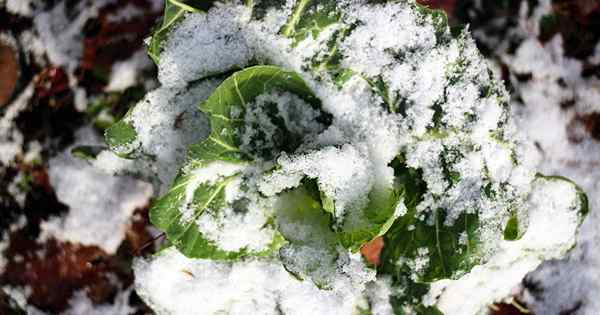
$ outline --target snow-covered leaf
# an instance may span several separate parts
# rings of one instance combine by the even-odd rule
[[[206,140],[196,145],[190,146],[190,159],[205,162],[218,160],[235,162],[240,161],[247,161],[271,154],[259,147],[250,148],[250,152],[244,152],[240,146],[242,142],[242,135],[246,128],[244,118],[247,106],[258,96],[273,91],[285,91],[298,96],[314,107],[319,107],[320,103],[305,83],[296,73],[273,66],[263,65],[252,67],[236,72],[223,82],[212,94],[207,100],[200,105],[200,110],[206,114],[209,119],[211,127],[211,133]],[[280,134],[269,135],[276,138],[276,145],[282,151],[294,151],[299,144],[293,139],[303,135],[295,135],[285,128],[279,128]],[[277,111],[276,107],[268,110]],[[250,139],[251,142],[259,139]],[[267,135],[258,135],[263,137]]]
[[[261,255],[270,253],[281,245],[281,238],[270,222],[273,209],[261,209],[264,205],[261,200],[250,200],[242,194],[226,197],[227,185],[240,185],[242,190],[253,188],[244,175],[245,169],[265,159],[272,158],[281,151],[294,151],[299,144],[298,140],[302,137],[287,129],[284,122],[278,124],[274,134],[253,133],[249,129],[262,127],[247,121],[246,111],[255,110],[254,100],[265,93],[281,91],[298,95],[313,106],[318,106],[318,101],[303,81],[297,74],[272,66],[254,66],[233,74],[214,90],[207,100],[200,105],[200,110],[206,114],[211,126],[211,132],[205,140],[189,147],[188,161],[167,193],[155,202],[151,210],[151,222],[167,233],[169,239],[185,256],[218,259],[233,259],[249,255]],[[263,220],[256,229],[271,235],[270,243],[251,250],[246,246],[240,246],[235,250],[220,248],[217,240],[210,240],[198,225],[198,220],[212,222],[210,216],[216,216],[229,209],[243,217],[251,211],[262,211]],[[265,112],[269,112],[268,119],[282,121],[281,115],[274,103],[263,103]],[[274,147],[260,146],[266,136],[273,141]],[[249,132],[253,135],[243,138]],[[237,233],[235,230],[226,233]],[[220,222],[215,224],[227,224]]]
[[[393,298],[393,304],[400,308],[406,305],[413,305],[415,300],[419,300],[428,290],[428,283],[442,279],[455,278],[467,272],[479,262],[480,254],[478,248],[479,236],[478,232],[479,224],[477,214],[464,213],[450,227],[445,224],[445,209],[438,209],[432,213],[419,216],[416,207],[422,200],[423,195],[427,188],[421,178],[422,174],[417,170],[408,168],[401,163],[402,159],[398,159],[393,162],[398,184],[404,192],[404,200],[407,211],[405,215],[396,220],[384,237],[385,244],[381,256],[382,265],[381,269],[383,273],[391,275],[395,284],[410,288],[403,294]]]
[[[373,188],[368,195],[369,200],[366,206],[352,214],[347,216],[340,231],[340,240],[343,246],[353,251],[357,251],[361,246],[377,237],[384,235],[392,225],[397,218],[395,214],[398,204],[402,202],[403,192],[392,188],[391,186],[386,188]]]
[[[302,1],[297,1],[287,22],[280,31],[283,36],[292,38],[296,44],[309,36],[315,39],[318,37],[319,33],[332,24],[337,23],[340,17],[340,13],[337,9],[335,1],[328,0],[324,1],[300,0]]]
[[[319,195],[314,181],[307,181],[304,185],[287,192],[282,193],[278,198],[276,220],[279,230],[289,243],[280,248],[280,257],[285,268],[300,279],[308,276],[319,288],[327,288],[333,283],[331,279],[335,276],[336,262],[338,258],[337,246],[338,242],[337,235],[331,230],[331,218],[324,210],[319,199]]]

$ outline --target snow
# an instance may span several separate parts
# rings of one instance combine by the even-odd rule
[[[279,263],[266,260],[248,260],[232,263],[187,258],[173,249],[165,249],[150,260],[136,259],[134,266],[136,277],[135,283],[137,292],[158,314],[212,314],[216,313],[241,314],[352,314],[362,297],[358,290],[350,286],[335,291],[318,289],[311,281],[301,281],[293,277]]]
[[[126,22],[134,19],[140,17],[144,17],[145,11],[134,5],[130,3],[128,3],[119,9],[119,11],[112,15],[108,16],[107,20],[111,23]],[[153,0],[153,5],[159,1]],[[161,9],[154,8],[153,12]]]
[[[28,10],[33,19],[33,27],[35,35],[29,32],[23,32],[21,39],[26,50],[33,52],[33,57],[42,64],[47,64],[46,59],[54,66],[60,67],[65,70],[69,80],[69,87],[73,90],[75,107],[79,111],[84,111],[87,107],[87,94],[85,90],[78,86],[78,76],[75,72],[79,66],[83,56],[84,42],[84,34],[83,30],[87,22],[97,17],[102,8],[118,1],[114,0],[103,0],[78,2],[69,7],[67,0],[57,1],[49,10]],[[127,60],[116,62],[112,67],[110,80],[106,91],[121,91],[136,83],[141,71],[150,67],[151,63],[143,51],[139,51]],[[141,10],[131,4],[114,14],[108,16],[108,20],[112,22],[125,21],[140,14]],[[41,9],[42,5],[33,0],[10,0],[7,4],[7,8],[10,3],[18,3],[19,10],[23,12],[29,3],[36,3]],[[151,3],[153,11],[158,11],[162,2],[158,0],[153,0]]]
[[[281,149],[280,147],[288,142],[292,142],[295,139],[284,139],[280,136],[281,128],[277,124],[273,116],[282,120],[286,130],[290,132],[292,137],[297,137],[303,140],[302,143],[311,142],[313,136],[327,127],[317,121],[317,119],[322,113],[318,110],[313,108],[299,97],[291,93],[274,90],[257,96],[254,101],[246,105],[244,117],[240,117],[232,112],[232,119],[244,119],[244,126],[241,132],[241,140],[240,149],[244,152],[255,155],[259,158],[263,158],[263,152],[267,152],[267,156]],[[276,114],[271,114],[273,103],[277,108]]]
[[[117,293],[112,304],[96,304],[88,297],[86,292],[79,290],[74,292],[73,296],[69,299],[67,308],[63,311],[56,314],[65,315],[80,315],[84,314],[97,315],[103,315],[107,314],[116,315],[125,315],[134,314],[137,310],[129,305],[129,300],[131,296],[132,288],[128,288]],[[27,287],[20,287],[2,286],[0,289],[10,296],[17,304],[22,309],[29,315],[47,315],[49,314],[27,303],[27,299],[31,292],[31,288]]]
[[[368,284],[366,294],[368,298],[370,309],[372,315],[389,315],[394,314],[392,306],[390,303],[390,297],[393,293],[392,286],[392,278],[385,276],[380,278],[375,281]]]
[[[55,4],[50,10],[38,12],[33,16],[33,25],[44,46],[48,57],[51,63],[56,66],[63,66],[74,80],[73,72],[80,62],[83,51],[83,27],[88,20],[97,17],[99,10],[109,4],[117,2],[114,0],[98,0],[90,2],[78,2],[72,8],[67,8],[67,1],[62,0]],[[25,7],[27,3],[38,2],[31,0],[10,0],[7,5],[11,2],[19,2],[21,7]]]
[[[577,246],[569,256],[569,259],[551,260],[547,261],[534,272],[527,275],[523,282],[527,288],[521,298],[535,314],[554,314],[563,310],[578,310],[577,314],[596,314],[600,306],[600,302],[597,298],[597,294],[600,290],[600,276],[597,271],[599,267],[596,255],[596,251],[590,243],[587,242]]]
[[[41,223],[41,239],[52,237],[65,241],[87,245],[95,245],[101,248],[109,254],[114,254],[125,237],[131,215],[137,209],[147,205],[152,194],[152,187],[145,183],[126,177],[115,177],[111,175],[107,175],[90,165],[85,161],[73,157],[68,149],[50,160],[48,172],[50,183],[55,190],[58,200],[70,207],[70,211],[64,217],[54,217]],[[79,143],[91,144],[90,142],[99,141],[91,129],[83,129],[78,132]]]
[[[34,13],[36,8],[40,4],[38,0],[6,0],[5,5],[7,11],[13,14],[20,15],[27,17],[31,17]]]
[[[137,133],[142,152],[155,157],[158,165],[158,177],[164,185],[168,185],[185,157],[185,151],[188,145],[197,142],[207,136],[209,131],[208,122],[202,113],[197,110],[196,106],[207,98],[209,94],[220,82],[216,80],[208,80],[186,89],[171,89],[162,87],[150,93],[133,109],[130,118]]]
[[[58,66],[64,66],[69,72],[74,71],[78,64],[83,52],[83,34],[81,31],[85,22],[91,17],[96,17],[98,5],[93,4],[91,8],[87,10],[82,10],[75,18],[67,16],[66,1],[60,1],[51,10],[38,13],[33,20],[34,26],[45,47],[47,55],[51,63]],[[82,2],[79,6],[84,5]]]
[[[26,109],[29,101],[33,95],[34,89],[33,83],[30,83],[13,102],[7,106],[0,120],[0,164],[5,165],[11,165],[15,158],[23,154],[23,136],[20,131],[16,128],[14,122],[20,113]]]
[[[135,53],[127,60],[115,62],[112,66],[109,82],[105,88],[105,92],[121,92],[137,84],[140,78],[141,71],[150,67],[152,63],[145,50],[141,49]]]
[[[284,154],[278,159],[279,169],[264,178],[259,188],[265,195],[274,195],[285,189],[293,187],[288,184],[289,179],[302,178],[304,174],[309,178],[314,178],[318,180],[320,190],[334,200],[336,207],[334,215],[337,220],[343,220],[345,211],[360,210],[368,201],[368,194],[373,186],[370,174],[371,163],[353,146],[346,144],[340,148],[332,147],[327,147],[318,151],[291,158]],[[294,187],[300,182],[293,182]]]
[[[378,76],[384,68],[393,66],[396,62],[394,55],[413,50],[426,51],[434,47],[436,43],[435,29],[431,23],[422,24],[421,19],[414,10],[409,10],[407,3],[388,3],[390,4],[377,5],[367,9],[362,5],[350,6],[347,13],[349,17],[347,23],[360,22],[356,28],[343,43],[342,51],[346,57],[343,62],[344,66],[365,74],[370,77]]]
[[[597,253],[599,219],[597,210],[600,205],[597,160],[600,155],[600,146],[597,140],[592,139],[582,120],[585,116],[600,111],[599,102],[598,79],[593,77],[582,78],[583,61],[564,56],[563,38],[558,34],[544,44],[538,41],[540,18],[553,11],[552,1],[544,0],[533,7],[526,1],[522,1],[518,24],[506,30],[506,38],[497,38],[492,34],[476,33],[478,39],[494,50],[494,54],[511,69],[511,82],[514,87],[512,113],[519,130],[525,134],[537,148],[528,152],[528,157],[538,171],[544,174],[565,176],[577,183],[589,197],[590,211],[579,232],[576,245],[566,258],[549,260],[527,275],[515,293],[534,314],[551,314],[568,313],[574,310],[579,314],[598,314],[600,306],[597,302],[600,258]],[[523,82],[519,81],[513,74],[531,75],[531,79]],[[592,64],[598,62],[597,53],[587,60]],[[514,53],[508,49],[518,40],[518,45]],[[502,26],[503,21],[492,22]]]
[[[17,221],[11,224],[6,231],[0,233],[0,273],[3,273],[6,266],[8,262],[4,254],[5,251],[9,248],[10,244],[10,234],[18,230],[23,228],[27,223],[27,218],[24,216],[20,216]]]
[[[33,31],[29,30],[25,30],[19,34],[19,41],[23,50],[24,51],[29,52],[33,62],[37,63],[35,64],[43,65],[47,64],[47,59],[45,56],[45,49],[44,45],[42,41]]]
[[[3,273],[7,263],[4,253],[9,246],[10,245],[8,239],[4,239],[8,237],[3,235],[5,234],[4,233],[0,235],[0,261],[0,272]]]
[[[27,298],[31,292],[31,287],[13,287],[4,285],[6,286],[1,287],[0,289],[6,293],[20,308],[26,310],[28,315],[46,315],[45,313],[39,310],[34,306],[27,304]]]
[[[195,222],[198,228],[209,240],[213,241],[223,250],[234,252],[239,251],[243,248],[255,252],[259,252],[266,249],[272,243],[275,231],[271,228],[267,228],[269,217],[264,213],[263,209],[256,204],[249,204],[247,213],[238,213],[238,210],[232,207],[228,207],[221,209],[215,213],[206,213],[198,217]]]
[[[134,174],[151,182],[154,186],[158,195],[164,193],[168,188],[185,160],[188,146],[205,138],[210,132],[208,121],[205,116],[197,109],[197,105],[206,99],[210,93],[221,81],[215,80],[208,80],[192,85],[187,88],[174,88],[160,87],[148,93],[132,110],[124,120],[132,124],[137,134],[136,142],[139,146],[136,152],[136,160],[120,158],[110,152],[102,152],[94,163],[95,166],[109,173],[118,174]]]
[[[27,180],[23,174],[24,173],[18,173],[13,179],[10,183],[7,188],[7,190],[13,197],[17,203],[21,208],[24,207],[27,192],[23,187],[22,183],[26,181]]]
[[[103,315],[107,314],[116,315],[127,315],[136,313],[136,309],[129,305],[129,300],[131,296],[131,292],[133,288],[130,288],[117,293],[112,304],[96,304],[88,298],[87,294],[83,291],[76,291],[69,301],[69,308],[61,313],[63,315],[80,315],[84,314],[88,315]]]
[[[582,313],[595,313],[600,307],[593,302],[598,288],[597,284],[590,280],[598,277],[596,264],[600,263],[600,259],[592,248],[597,241],[598,214],[596,210],[600,205],[598,196],[600,187],[597,180],[600,175],[596,167],[597,159],[600,154],[600,146],[596,140],[590,139],[584,130],[577,130],[577,116],[599,111],[598,102],[575,96],[590,93],[595,94],[596,100],[600,98],[600,93],[592,87],[595,83],[594,79],[570,83],[568,88],[563,88],[557,85],[555,80],[565,72],[569,73],[574,70],[559,68],[561,72],[554,75],[550,74],[522,88],[524,106],[516,105],[515,115],[518,119],[519,126],[542,149],[537,153],[542,161],[540,171],[544,173],[566,176],[578,183],[590,198],[591,213],[583,225],[578,244],[568,259],[551,262],[543,265],[530,276],[544,291],[539,295],[527,294],[525,300],[535,312],[544,313],[550,310],[568,309],[583,300]],[[572,98],[577,100],[574,109],[566,110],[561,109],[561,101]],[[535,49],[539,50],[554,49],[549,45],[544,48],[538,45]],[[554,284],[558,282],[562,283],[560,291]]]
[[[220,73],[222,69],[227,69],[237,67],[242,68],[251,56],[251,51],[244,42],[242,35],[242,26],[237,23],[240,9],[215,8],[211,10],[211,14],[189,14],[172,33],[163,45],[164,51],[160,56],[159,69],[159,81],[165,86],[183,86],[188,82],[213,74]],[[198,51],[204,52],[200,55]]]

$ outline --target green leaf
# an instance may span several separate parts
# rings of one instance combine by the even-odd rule
[[[324,190],[322,178],[316,177],[312,177],[307,173],[302,174],[295,171],[291,174],[283,170],[287,167],[279,168],[276,166],[274,171],[269,175],[276,174],[275,178],[284,178],[287,176],[292,176],[298,180],[305,181],[315,181],[314,187],[315,193],[314,200],[320,200],[320,205],[323,211],[335,221],[333,228],[339,241],[340,245],[355,252],[359,250],[362,245],[384,234],[391,226],[393,222],[397,217],[397,209],[401,211],[403,205],[401,200],[403,191],[394,188],[391,183],[386,186],[380,182],[374,183],[373,187],[368,191],[354,198],[367,199],[365,203],[359,207],[355,207],[342,209],[338,208],[342,203],[337,204],[337,199],[334,193],[329,190]],[[302,157],[302,152],[297,156]],[[351,201],[346,204],[352,204]]]
[[[296,44],[308,37],[317,38],[322,31],[333,24],[337,23],[341,16],[336,6],[336,1],[328,1],[300,0],[297,1],[287,22],[282,28],[280,32],[283,36],[292,38],[295,44]]]
[[[244,2],[246,6],[252,8],[252,19],[258,20],[262,20],[267,15],[268,11],[274,9],[279,10],[283,9],[287,2],[280,0],[245,0]]]
[[[331,218],[322,207],[316,182],[312,180],[305,180],[301,186],[280,194],[276,206],[276,222],[279,230],[285,239],[289,242],[280,249],[280,257],[286,269],[300,279],[309,278],[319,287],[325,289],[329,288],[332,282],[331,277],[335,276],[338,256],[336,248],[338,243],[336,235],[331,228]]]
[[[281,36],[292,38],[294,45],[309,37],[315,40],[324,29],[338,24],[342,16],[338,8],[338,3],[334,1],[299,0],[295,5],[287,22],[280,31]],[[338,86],[342,86],[349,78],[358,74],[350,69],[343,68],[339,62],[342,58],[339,48],[340,44],[351,32],[356,25],[339,25],[339,29],[333,32],[327,44],[328,51],[313,58],[311,68],[317,76],[324,72],[330,76]],[[390,112],[395,113],[402,110],[398,98],[390,94],[386,83],[379,77],[370,78],[361,75],[376,93],[382,97],[384,107]],[[416,4],[417,11],[425,16],[430,16],[435,28],[438,39],[447,39],[449,32],[447,15],[441,10],[433,10],[421,5]]]
[[[150,219],[153,224],[160,229],[166,232],[168,239],[184,254],[191,257],[217,257],[220,259],[233,258],[237,253],[229,253],[219,250],[201,235],[194,221],[210,207],[219,207],[223,205],[224,201],[224,188],[233,178],[231,177],[222,179],[212,185],[204,184],[199,184],[195,189],[192,200],[189,205],[186,202],[186,191],[190,185],[194,185],[194,175],[179,176],[167,194],[163,196],[154,203],[150,211]],[[185,220],[182,218],[183,214],[182,209],[186,207],[194,207],[194,212],[193,217]]]
[[[123,158],[127,158],[139,147],[139,143],[137,140],[137,133],[132,125],[124,120],[122,120],[117,122],[107,129],[105,131],[105,140],[109,147],[114,153]]]
[[[385,108],[391,113],[401,112],[396,97],[391,97],[388,86],[381,77],[378,77],[373,79],[360,75],[370,85],[372,90],[380,96],[384,102]]]
[[[411,279],[404,277],[400,277],[393,276],[394,284],[404,289],[403,290],[402,295],[394,295],[390,297],[390,302],[394,311],[394,314],[399,315],[444,315],[436,306],[424,306],[422,303],[422,297],[429,292],[431,286],[427,283],[414,283]]]
[[[143,98],[146,92],[145,88],[141,86],[133,86],[121,92],[110,92],[99,95],[89,103],[85,112],[89,120],[93,121],[95,127],[101,130],[104,130],[108,128],[117,121],[123,118],[127,111]]]
[[[166,233],[168,240],[186,256],[197,258],[207,258],[221,260],[229,260],[251,255],[259,256],[268,255],[280,247],[283,241],[279,236],[275,237],[268,249],[261,251],[253,251],[243,248],[238,251],[226,251],[221,249],[204,235],[198,228],[195,222],[199,217],[207,211],[218,211],[226,205],[225,196],[225,187],[241,174],[224,177],[213,183],[198,183],[194,173],[190,175],[181,175],[177,178],[169,191],[155,202],[150,210],[150,222]],[[183,211],[186,207],[193,212],[192,218],[183,218]],[[193,189],[193,197],[189,200],[187,194],[189,189]]]
[[[410,289],[406,291],[404,295],[395,297],[393,302],[398,305],[414,306],[419,304],[422,296],[428,289],[428,283],[441,279],[456,278],[467,272],[480,261],[481,254],[478,250],[479,239],[478,234],[479,222],[477,214],[465,213],[459,216],[452,226],[445,225],[446,215],[444,209],[438,209],[421,217],[417,215],[416,208],[427,188],[421,177],[420,171],[408,168],[403,163],[403,158],[398,158],[392,164],[394,168],[397,184],[404,192],[404,201],[407,208],[407,213],[396,221],[384,236],[384,247],[382,251],[380,272],[391,275],[395,285]]]
[[[551,14],[546,14],[541,17],[539,21],[540,37],[542,41],[546,41],[550,39],[554,35],[557,33],[561,26],[560,21],[561,23],[559,16],[555,14],[549,13]]]
[[[507,240],[516,240],[520,237],[519,230],[519,225],[518,218],[515,213],[515,215],[511,216],[508,221],[504,231],[504,239]]]
[[[248,161],[260,156],[259,152],[244,152],[240,149],[242,129],[244,125],[243,119],[248,103],[252,102],[256,97],[274,90],[287,91],[298,96],[315,108],[320,108],[320,102],[298,74],[275,66],[262,65],[252,67],[236,72],[224,81],[211,95],[207,100],[200,105],[200,110],[206,114],[211,126],[211,133],[205,141],[191,146],[189,155],[191,159],[205,162],[218,160],[225,161]],[[290,145],[290,139],[299,136],[290,134],[283,128],[281,132],[287,133],[283,137],[286,141],[281,145]],[[321,118],[324,122],[330,120],[329,115],[323,113]],[[299,143],[295,143],[292,147],[284,148],[288,151],[294,151]]]
[[[355,213],[347,214],[344,219],[341,231],[339,233],[340,240],[343,246],[353,251],[359,250],[361,246],[377,237],[381,236],[387,232],[396,218],[394,215],[396,208],[404,192],[395,190],[391,188],[376,188],[371,191],[368,196],[369,200],[368,205]]]
[[[452,226],[446,226],[444,222],[446,218],[444,210],[438,209],[421,220],[417,219],[414,211],[410,211],[402,218],[395,223],[387,234],[384,242],[391,245],[384,249],[384,261],[391,264],[403,258],[413,261],[417,259],[425,262],[425,268],[414,270],[409,266],[398,266],[421,281],[428,282],[448,278],[455,278],[463,274],[479,262],[479,253],[477,249],[478,237],[477,233],[478,223],[478,216],[474,214],[462,214]],[[460,240],[461,234],[467,238],[463,241]],[[433,221],[431,225],[428,221]]]

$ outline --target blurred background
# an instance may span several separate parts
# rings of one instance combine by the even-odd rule
[[[155,239],[161,235],[148,224],[148,205],[153,194],[151,186],[132,178],[107,176],[85,163],[85,152],[71,150],[81,143],[103,146],[102,131],[126,113],[129,108],[157,86],[155,66],[147,56],[144,42],[162,15],[163,0],[0,0],[0,314],[152,314],[132,289],[133,277],[130,264],[136,256],[151,254],[155,249]],[[516,124],[538,149],[541,173],[570,177],[587,192],[593,210],[582,228],[578,244],[568,258],[545,263],[522,282],[528,295],[517,297],[532,312],[538,314],[600,314],[600,239],[600,221],[596,212],[600,203],[600,0],[419,0],[421,4],[445,10],[452,27],[467,26],[498,77],[503,80],[510,94]],[[513,305],[495,305],[490,308],[497,314],[523,314]]]

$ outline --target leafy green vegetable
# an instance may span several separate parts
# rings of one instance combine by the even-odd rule
[[[234,73],[219,86],[200,106],[200,110],[206,114],[211,126],[211,134],[200,143],[190,146],[187,165],[166,194],[156,201],[151,210],[151,222],[165,232],[170,241],[186,256],[216,259],[233,259],[249,255],[260,255],[267,254],[280,246],[282,240],[276,236],[270,248],[264,252],[254,252],[244,249],[237,252],[229,252],[219,249],[215,243],[208,240],[197,227],[194,221],[208,209],[219,211],[226,206],[224,189],[231,181],[242,176],[240,172],[211,183],[198,183],[197,173],[214,162],[244,166],[263,156],[254,152],[245,152],[240,148],[242,129],[246,127],[243,117],[247,107],[257,96],[275,90],[287,91],[300,96],[308,103],[317,108],[321,104],[298,75],[274,66],[256,66]],[[193,213],[192,218],[182,219],[182,212],[190,206]],[[193,193],[193,201],[185,198],[191,189]],[[325,113],[322,119],[326,120]]]
[[[203,183],[194,188],[193,198],[187,206],[193,207],[193,217],[186,220],[182,219],[182,207],[186,207],[186,190],[194,184],[194,175],[180,175],[175,181],[171,189],[167,193],[154,203],[150,211],[150,219],[153,224],[166,233],[169,241],[187,256],[192,257],[225,260],[235,259],[249,255],[263,256],[268,255],[279,247],[282,241],[278,236],[274,238],[270,248],[264,251],[253,251],[243,248],[238,251],[228,251],[220,249],[214,242],[206,238],[196,225],[195,220],[202,214],[210,209],[217,211],[225,206],[225,187],[240,174],[222,178],[214,183],[209,184]]]
[[[241,172],[208,184],[198,184],[194,174],[215,162],[244,165],[275,157],[256,150],[243,150],[241,146],[243,129],[248,127],[243,117],[255,98],[268,92],[282,90],[298,95],[312,107],[319,108],[320,102],[297,74],[272,66],[255,66],[234,73],[219,86],[199,107],[207,116],[211,126],[211,133],[205,140],[190,147],[186,166],[169,191],[155,203],[151,211],[151,222],[166,232],[169,239],[180,251],[189,256],[216,259],[233,259],[249,255],[264,254],[243,250],[236,252],[221,251],[214,242],[210,242],[195,225],[194,221],[208,209],[216,211],[225,207],[224,187],[235,178],[243,178]],[[331,230],[330,215],[335,209],[335,202],[319,191],[316,184],[309,190],[305,184],[295,191],[283,193],[279,198],[278,206],[274,210],[279,229],[285,239],[290,243],[280,250],[282,260],[288,269],[299,276],[307,275],[320,286],[327,287],[327,279],[322,276],[321,267],[334,268],[337,257],[336,246],[340,244],[353,250],[358,250],[362,244],[386,232],[395,218],[394,212],[401,195],[391,187],[373,189],[369,195],[370,201],[366,207],[346,220],[338,233]],[[311,216],[290,216],[294,213],[308,214],[307,210],[313,212],[322,219],[321,224],[314,222],[313,228],[321,227],[318,231],[308,235],[319,235],[319,240],[296,239],[282,227],[282,217],[308,220]],[[284,254],[291,251],[294,246],[324,252],[322,259],[311,265],[297,266],[291,256]],[[297,145],[289,145],[294,136],[283,128],[280,132],[288,132],[279,150],[293,153]],[[187,207],[193,207],[193,219],[183,220],[181,212]],[[326,113],[316,118],[326,122],[330,119]],[[185,195],[191,188],[194,197],[191,201]],[[304,222],[295,222],[300,225],[309,225]]]
[[[423,105],[389,82],[390,73],[383,70],[367,75],[348,65],[351,53],[341,49],[343,42],[359,28],[368,32],[374,22],[369,20],[353,22],[338,1],[297,0],[290,9],[287,2],[278,0],[247,1],[240,26],[275,26],[269,30],[279,35],[285,51],[274,57],[256,47],[252,36],[265,34],[238,29],[252,54],[238,66],[254,65],[235,72],[228,66],[214,70],[221,83],[198,107],[210,122],[211,132],[204,140],[189,146],[185,163],[169,190],[156,201],[150,211],[151,222],[166,233],[168,240],[186,256],[218,260],[237,260],[252,256],[266,256],[281,263],[294,277],[313,281],[319,288],[330,289],[337,276],[346,272],[339,264],[366,243],[382,235],[384,243],[378,274],[391,276],[393,289],[401,289],[402,293],[392,295],[391,301],[396,313],[441,314],[435,307],[425,307],[421,300],[435,280],[459,278],[482,261],[482,227],[491,224],[477,207],[481,204],[500,200],[512,206],[522,197],[503,196],[505,181],[492,179],[484,158],[475,157],[485,168],[475,192],[474,209],[455,209],[453,196],[462,192],[465,178],[457,166],[473,152],[482,153],[470,133],[458,127],[478,123],[475,105],[450,113],[447,102],[458,85],[467,86],[477,80],[490,80],[472,55],[466,30],[454,43],[445,13],[408,1],[397,7],[417,14],[410,34],[420,31],[421,24],[433,24],[436,38],[435,51],[451,48],[453,58],[442,55],[444,84],[435,100]],[[371,180],[359,194],[359,205],[343,205],[346,196],[338,197],[336,189],[347,185],[325,179],[320,169],[315,174],[312,161],[286,173],[286,158],[295,161],[321,149],[370,144],[378,140],[352,123],[341,123],[347,117],[334,117],[321,109],[321,102],[300,76],[312,77],[311,85],[323,81],[326,92],[334,84],[341,90],[350,78],[366,81],[389,115],[399,119],[400,130],[407,131],[407,143],[393,142],[385,162],[374,163],[377,172],[385,167],[391,156],[399,156],[387,166],[394,168],[394,181],[379,180],[384,176],[367,167]],[[188,13],[204,13],[215,1],[166,0],[165,17],[149,43],[149,54],[158,64],[163,43],[173,28]],[[261,214],[256,230],[267,233],[267,243],[227,246],[225,233],[251,233],[227,225],[233,217],[246,215],[251,212]],[[106,140],[112,150],[124,157],[132,157],[139,145],[135,129],[125,118],[106,130]],[[505,240],[517,240],[524,232],[527,220],[519,216],[521,212],[508,207],[505,213],[497,213],[506,226],[496,227]],[[416,69],[423,54],[415,48],[394,51],[367,40],[365,45],[381,48],[390,59],[389,68],[404,63]],[[411,153],[418,141],[432,141],[436,154],[418,169],[408,167],[403,155]],[[508,113],[501,88],[486,82],[475,86],[467,95],[480,100],[498,101],[500,110]],[[511,152],[514,165],[518,164],[513,145],[500,130],[508,115],[501,114],[490,131],[492,139]],[[411,106],[420,106],[432,111],[432,123],[423,119],[428,131],[424,134],[410,131],[421,117],[405,117]],[[292,67],[303,74],[270,65],[255,65],[262,62],[280,62],[282,56],[293,57]],[[303,107],[294,114],[306,120],[318,121],[293,129],[289,123],[296,102]],[[288,14],[286,21],[277,19],[277,24],[252,24],[274,13]],[[325,46],[317,52],[295,51],[316,40]],[[272,187],[262,190],[262,180],[278,171],[286,178],[274,178]],[[387,8],[388,1],[368,1],[364,4],[374,11]],[[431,184],[439,179],[431,170],[438,171],[443,183],[430,193],[424,178]],[[578,187],[583,215],[587,210],[587,198]],[[427,47],[433,44],[431,27],[427,25]],[[83,148],[76,153],[91,157],[95,152]],[[232,31],[220,33],[220,40],[227,41]],[[299,53],[304,60],[296,64],[294,53]],[[199,66],[186,59],[181,65]],[[207,217],[211,225],[200,227]],[[408,115],[420,116],[422,109]],[[255,21],[245,25],[247,17]],[[367,62],[366,66],[379,67]]]

